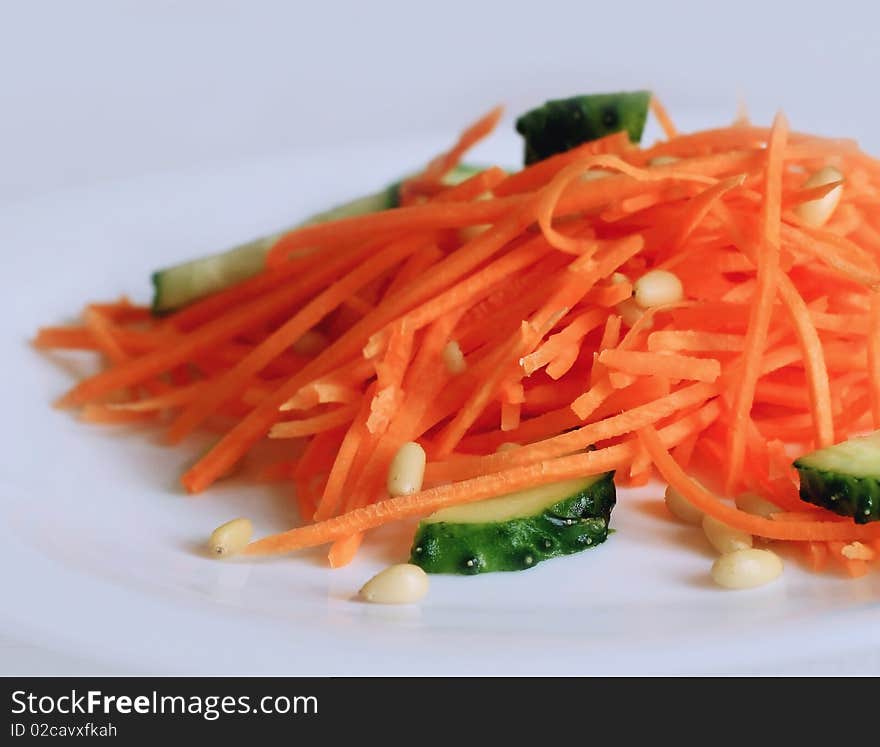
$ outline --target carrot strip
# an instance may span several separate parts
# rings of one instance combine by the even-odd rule
[[[665,480],[698,509],[733,528],[770,539],[812,541],[867,539],[880,537],[880,526],[858,525],[849,522],[827,521],[800,521],[784,522],[752,515],[723,502],[686,474],[669,454],[657,433],[652,427],[648,426],[639,431],[639,439],[648,451],[654,464]]]
[[[767,153],[767,161],[765,181],[765,196],[761,208],[762,243],[758,258],[759,296],[751,312],[745,343],[743,367],[734,396],[733,412],[728,445],[729,457],[726,478],[726,486],[729,492],[738,478],[744,460],[746,427],[754,397],[754,393],[759,375],[759,363],[765,347],[770,321],[775,287],[777,282],[780,250],[780,221],[783,156],[788,134],[788,126],[784,116],[779,113],[774,121]]]
[[[443,253],[436,245],[432,244],[410,256],[406,261],[400,272],[395,275],[382,295],[388,297],[392,296],[415,280],[443,257]]]
[[[432,481],[459,480],[482,474],[496,472],[513,466],[533,464],[570,454],[599,442],[628,434],[671,415],[684,408],[703,404],[715,395],[715,388],[707,384],[698,383],[616,415],[513,451],[477,456],[459,456],[444,462],[434,461],[426,468],[426,479]]]
[[[279,355],[335,308],[350,294],[419,248],[422,239],[410,239],[392,243],[387,249],[372,257],[321,293],[240,361],[228,372],[214,383],[175,420],[168,432],[169,442],[176,443],[190,433],[221,405],[241,390],[246,381]]]
[[[133,304],[126,296],[122,296],[116,302],[104,303],[91,303],[90,307],[115,324],[126,324],[152,322],[153,317],[148,307]]]
[[[523,420],[517,429],[507,432],[496,431],[477,433],[467,437],[460,442],[459,448],[461,452],[469,454],[493,451],[500,445],[506,442],[529,443],[547,438],[580,424],[580,420],[567,406],[545,412],[539,416]]]
[[[268,267],[262,272],[244,281],[217,292],[186,306],[167,317],[167,323],[176,330],[187,332],[207,323],[232,309],[246,304],[273,291],[295,279],[300,283],[316,281],[314,288],[320,287],[323,280],[319,278],[324,272],[328,257],[316,251],[312,247],[307,249],[308,253],[278,267]],[[370,242],[354,242],[339,250],[334,257],[334,261],[344,256],[359,255],[363,256],[371,254],[381,243],[374,240]]]
[[[583,143],[569,150],[554,155],[532,164],[521,170],[513,173],[495,187],[494,192],[498,197],[502,197],[535,190],[546,185],[563,168],[587,155],[610,154],[623,154],[631,147],[627,132],[621,131],[604,136],[596,140]]]
[[[143,422],[152,419],[154,413],[148,412],[135,412],[120,410],[104,404],[89,404],[82,408],[80,415],[80,419],[84,422],[95,424],[116,425]]]
[[[554,380],[558,380],[567,374],[578,360],[580,353],[580,348],[578,344],[572,343],[561,350],[547,366],[546,372],[549,377]]]
[[[433,488],[411,495],[394,498],[364,507],[325,521],[294,529],[253,542],[244,549],[246,555],[280,554],[312,546],[324,544],[377,527],[392,521],[426,514],[451,505],[459,505],[526,488],[609,471],[618,468],[628,460],[634,449],[632,445],[620,445],[557,460],[549,464],[521,467],[505,472]]]
[[[357,410],[357,405],[345,405],[312,417],[299,420],[281,422],[274,425],[269,433],[269,438],[296,438],[319,433],[339,427],[351,421]]]
[[[333,544],[328,554],[328,558],[331,568],[339,568],[348,565],[353,559],[362,542],[362,533],[357,533],[336,540]]]
[[[586,392],[574,400],[571,404],[571,409],[580,420],[585,420],[613,393],[615,388],[607,378],[598,381]]]
[[[604,366],[635,375],[657,375],[675,379],[686,379],[711,383],[717,380],[721,373],[721,363],[714,359],[706,359],[669,353],[656,353],[615,349],[608,349],[601,352],[598,359]]]
[[[284,459],[254,453],[259,478],[292,483],[301,518],[316,523],[257,541],[247,552],[263,554],[329,543],[328,562],[336,569],[352,561],[368,530],[394,520],[572,477],[615,469],[620,485],[645,485],[654,469],[705,513],[750,534],[797,543],[810,565],[856,576],[865,573],[880,547],[880,525],[861,525],[801,502],[791,456],[880,426],[880,217],[880,165],[850,141],[791,132],[781,113],[769,129],[740,122],[730,127],[679,135],[659,100],[650,104],[667,138],[648,149],[633,145],[624,131],[577,147],[511,174],[492,166],[451,187],[443,179],[464,153],[497,125],[500,109],[485,115],[399,188],[400,208],[291,230],[271,247],[264,272],[159,319],[125,299],[85,307],[81,326],[43,328],[33,341],[38,348],[99,352],[104,370],[72,387],[61,404],[82,406],[82,418],[97,423],[157,422],[165,411],[176,411],[169,438],[179,439],[199,427],[226,430],[216,445],[182,476],[186,490],[197,493],[225,475],[263,438],[304,438]],[[428,454],[424,489],[415,496],[389,498],[386,475],[395,453],[406,441],[419,441]],[[781,509],[769,519],[745,514],[684,475],[695,460],[721,477],[725,491],[754,490]],[[682,282],[687,300],[644,310],[632,308],[632,280],[655,268],[673,271]],[[841,200],[824,226],[808,226],[797,206],[840,190],[841,182],[805,189],[803,177],[830,163],[845,173]]]
[[[446,291],[420,306],[408,314],[405,322],[408,327],[414,330],[420,329],[445,314],[459,307],[472,304],[488,295],[489,291],[513,274],[533,265],[547,255],[551,249],[541,238],[535,238],[514,249],[510,252]]]
[[[812,411],[816,442],[821,449],[834,443],[834,430],[831,400],[830,383],[822,344],[810,318],[807,306],[787,275],[781,274],[778,279],[778,291],[789,314],[803,352]]]
[[[342,537],[361,532],[398,520],[424,515],[452,505],[460,505],[528,488],[606,472],[619,469],[630,463],[637,453],[639,443],[634,440],[601,449],[580,453],[543,463],[520,467],[455,483],[434,487],[409,496],[393,498],[360,508],[326,521],[297,528],[252,542],[243,552],[247,555],[262,555],[281,554],[308,547],[330,543]],[[693,431],[693,422],[664,427],[659,433],[658,438],[662,448],[672,448]],[[700,414],[703,422],[716,418],[715,405],[705,407]]]
[[[181,364],[210,349],[218,344],[270,319],[299,302],[353,261],[351,255],[328,261],[321,271],[295,287],[283,286],[198,328],[175,343],[164,346],[147,355],[131,360],[83,381],[62,398],[60,404],[64,406],[76,406],[95,399],[115,390],[138,383]]]
[[[352,486],[344,506],[346,511],[360,508],[381,497],[387,497],[386,477],[391,460],[402,443],[418,439],[422,431],[419,423],[428,405],[448,377],[442,368],[437,365],[443,347],[461,314],[457,311],[438,320],[428,330],[404,382],[405,390],[404,402],[382,439],[377,441],[358,477],[357,484]],[[331,550],[331,563],[347,558],[347,554],[339,555]],[[346,548],[356,546],[353,542],[344,544]]]
[[[414,205],[300,228],[287,234],[276,243],[267,259],[283,263],[291,252],[309,247],[329,245],[341,246],[363,237],[389,236],[397,232],[418,232],[496,223],[505,216],[515,213],[522,215],[530,211],[524,210],[532,195],[525,194],[467,203]],[[680,180],[714,184],[714,175],[736,169],[743,170],[759,157],[760,153],[734,152],[693,158],[676,164],[674,169],[658,168],[647,171],[629,166],[619,159],[613,162],[624,174],[572,185],[559,200],[555,212],[562,215],[593,209],[641,193],[643,186],[633,175],[660,182]],[[600,167],[607,161],[594,163]],[[614,158],[609,155],[595,158]]]
[[[359,449],[361,444],[368,434],[366,423],[369,412],[369,403],[371,398],[364,397],[357,413],[343,438],[332,467],[321,498],[314,513],[315,520],[325,519],[333,515],[337,510],[342,497],[343,489],[353,460]],[[372,394],[374,387],[370,387],[367,394]]]
[[[870,319],[868,335],[868,370],[870,379],[871,407],[874,427],[880,430],[880,290],[875,290],[871,295]]]
[[[495,393],[513,361],[518,358],[529,344],[533,333],[530,329],[526,329],[521,335],[506,346],[501,348],[492,359],[492,371],[463,404],[460,410],[442,432],[435,443],[435,455],[440,456],[448,455],[453,450]]]
[[[672,140],[678,137],[678,131],[671,119],[666,109],[656,96],[652,94],[650,102],[650,107],[652,112],[660,124],[668,140]]]
[[[680,218],[681,222],[671,241],[671,247],[674,252],[679,251],[710,212],[714,205],[733,189],[743,185],[746,176],[742,174],[724,180],[708,188],[695,197],[691,199],[685,211]]]
[[[371,402],[371,412],[367,422],[367,427],[371,434],[380,434],[385,432],[396,408],[403,396],[401,387],[412,354],[413,338],[412,332],[402,320],[394,326],[383,360],[376,364],[377,374],[377,391]]]
[[[581,181],[579,187],[583,189],[582,177],[592,168],[597,167],[614,169],[631,178],[640,181],[660,181],[666,179],[675,179],[713,184],[715,179],[698,174],[670,169],[659,169],[647,170],[634,167],[615,155],[594,155],[573,163],[562,170],[543,191],[543,195],[538,207],[538,224],[547,240],[550,244],[561,251],[579,255],[591,249],[594,245],[590,239],[579,239],[567,236],[559,232],[552,224],[553,216],[559,212],[558,208],[563,194],[573,182]]]
[[[653,332],[649,335],[647,341],[648,350],[653,352],[666,351],[719,352],[737,352],[743,350],[745,342],[743,335],[695,330],[665,330]]]
[[[548,338],[549,339],[534,352],[522,358],[520,363],[526,375],[530,375],[539,369],[545,366],[565,347],[579,343],[588,333],[602,324],[604,320],[602,311],[596,310],[590,310],[579,315],[570,321],[564,329]]]
[[[189,385],[173,389],[155,396],[131,402],[107,404],[109,408],[131,412],[149,412],[179,407],[187,404],[195,398],[203,387],[203,381],[199,380]]]
[[[113,362],[118,363],[127,361],[129,357],[119,344],[113,335],[111,323],[98,311],[92,307],[88,307],[84,315],[86,327],[93,336],[102,352]]]
[[[117,340],[114,334],[115,327],[112,322],[94,307],[87,307],[84,316],[86,327],[95,339],[99,348],[113,364],[121,364],[129,361],[130,357]],[[158,394],[167,390],[168,386],[162,382],[153,380],[144,382],[144,389],[153,394]],[[93,413],[92,422],[96,422],[95,417]]]
[[[89,330],[77,327],[44,327],[39,329],[32,343],[36,347],[42,349],[98,350],[100,347]]]
[[[503,108],[499,106],[494,108],[489,112],[467,128],[460,136],[457,142],[450,150],[431,161],[417,180],[422,181],[437,181],[454,167],[468,150],[494,130],[503,114]],[[407,186],[405,182],[403,189]]]
[[[610,308],[631,297],[633,292],[632,285],[628,282],[615,283],[609,285],[599,286],[591,290],[584,299],[602,307]]]
[[[41,327],[32,341],[35,347],[45,349],[84,350],[100,350],[101,347],[93,334],[85,327]],[[168,339],[168,335],[156,330],[136,330],[117,327],[113,329],[113,337],[119,344],[128,356],[137,355],[153,350]]]

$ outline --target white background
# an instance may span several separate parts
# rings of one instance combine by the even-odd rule
[[[878,100],[876,89],[880,58],[876,17],[869,2],[680,2],[589,2],[572,0],[395,2],[282,1],[79,0],[75,1],[1,0],[0,5],[0,201],[19,199],[52,190],[141,173],[200,166],[336,142],[394,138],[409,130],[448,132],[492,103],[503,102],[513,114],[546,98],[579,92],[648,87],[658,92],[672,112],[695,109],[709,111],[716,122],[733,114],[738,94],[745,96],[756,119],[768,121],[776,108],[785,108],[795,126],[856,136],[869,146],[877,142]]]
[[[547,98],[601,90],[652,88],[673,113],[704,116],[707,125],[732,118],[738,97],[745,97],[755,120],[767,122],[777,108],[785,109],[796,128],[856,137],[869,149],[879,150],[877,78],[880,36],[868,2],[648,2],[460,2],[365,2],[93,1],[62,2],[1,0],[0,5],[0,208],[10,210],[54,192],[104,185],[140,175],[212,167],[344,143],[346,153],[357,153],[357,146],[414,134],[437,136],[438,146],[465,122],[501,101],[511,116]],[[92,671],[95,661],[0,638],[4,671]],[[8,258],[17,247],[3,242],[0,255]]]

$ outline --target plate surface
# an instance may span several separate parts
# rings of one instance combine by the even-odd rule
[[[406,557],[412,525],[377,531],[356,564],[339,571],[328,571],[319,552],[255,563],[211,561],[200,548],[211,528],[234,515],[252,516],[261,534],[287,526],[293,511],[286,491],[227,482],[199,497],[186,497],[175,484],[181,469],[204,445],[195,439],[182,450],[165,448],[154,431],[91,427],[49,406],[90,364],[82,356],[38,355],[26,342],[38,326],[68,320],[86,300],[115,298],[122,292],[145,301],[148,273],[157,267],[243,240],[284,225],[291,218],[373,188],[418,165],[444,141],[414,141],[323,153],[293,153],[201,171],[162,174],[19,203],[0,212],[0,242],[6,281],[6,313],[0,322],[5,362],[3,461],[0,465],[0,522],[7,529],[0,566],[0,636],[59,653],[59,661],[77,660],[77,671],[177,674],[447,674],[880,673],[880,573],[856,580],[808,574],[790,557],[782,580],[768,587],[738,594],[714,589],[707,576],[713,556],[697,531],[673,523],[664,512],[659,486],[622,492],[612,523],[618,532],[599,549],[542,564],[526,573],[433,579],[429,597],[418,607],[377,607],[352,600],[359,586],[383,565]],[[480,155],[509,163],[519,147],[503,136]]]

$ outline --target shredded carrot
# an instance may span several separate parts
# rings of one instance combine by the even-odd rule
[[[169,431],[169,439],[172,443],[180,440],[194,430],[201,422],[221,405],[242,389],[247,380],[285,350],[335,308],[349,295],[381,273],[418,249],[420,241],[414,240],[402,240],[392,244],[384,251],[370,258],[348,274],[331,285],[288,320],[214,384],[206,389],[202,397],[190,405],[177,419]]]
[[[269,438],[296,438],[319,433],[339,427],[351,421],[357,409],[357,405],[345,405],[322,414],[300,420],[286,421],[277,423],[271,430],[269,434]]]
[[[426,514],[444,507],[469,503],[532,486],[546,484],[593,474],[600,474],[617,468],[630,459],[635,447],[630,445],[619,445],[596,451],[556,460],[550,469],[542,465],[516,468],[507,472],[479,477],[466,481],[429,489],[413,495],[388,499],[322,522],[295,529],[254,542],[245,549],[246,554],[259,555],[284,553],[303,548],[332,542],[339,538],[370,529],[392,521]]]
[[[491,165],[452,187],[445,178],[469,149],[496,128],[501,109],[494,109],[462,132],[450,147],[399,186],[400,208],[296,228],[274,243],[262,272],[160,318],[127,300],[88,304],[77,326],[42,328],[32,343],[40,349],[98,352],[103,368],[60,399],[91,423],[160,426],[170,414],[169,441],[178,441],[196,430],[222,430],[221,438],[181,478],[188,492],[203,492],[250,454],[260,476],[292,487],[302,524],[251,544],[248,554],[274,554],[329,543],[328,561],[334,569],[352,562],[370,530],[388,523],[551,482],[614,470],[619,487],[649,484],[655,472],[704,513],[756,536],[795,543],[811,568],[859,576],[875,568],[880,546],[880,523],[863,525],[802,502],[791,457],[880,426],[880,221],[873,210],[880,196],[880,165],[848,141],[791,132],[781,113],[769,129],[747,123],[682,134],[654,96],[650,107],[666,138],[649,148],[632,145],[626,132],[614,133],[511,173]],[[421,443],[428,457],[422,491],[402,498],[388,495],[387,474],[397,449],[409,440]],[[680,277],[685,298],[645,310],[636,305],[632,285],[649,270],[661,268]],[[724,494],[753,490],[781,509],[769,519],[744,513],[688,476],[697,469],[720,477]],[[838,189],[840,201],[823,226],[809,225],[797,206],[829,194]],[[805,188],[805,177],[829,163],[842,171],[841,181]],[[270,462],[256,446],[267,437],[286,453]]]
[[[335,513],[341,500],[343,489],[351,467],[351,462],[367,434],[366,422],[369,412],[369,400],[364,399],[361,403],[359,411],[348,428],[339,447],[320,501],[317,505],[314,515],[316,520],[327,518]],[[370,393],[374,390],[371,386]]]
[[[875,290],[871,295],[871,302],[870,321],[868,335],[868,369],[870,380],[871,404],[874,428],[880,429],[880,290]]]
[[[124,403],[113,403],[109,405],[112,409],[123,410],[131,412],[153,412],[182,406],[187,404],[195,398],[204,386],[201,380],[191,384],[180,386],[164,393],[154,396]]]
[[[666,109],[656,96],[652,94],[650,105],[652,112],[660,124],[667,138],[671,140],[678,136],[678,131],[671,119]]]
[[[103,404],[90,404],[82,409],[80,415],[80,419],[84,422],[95,424],[115,425],[128,424],[147,421],[151,418],[151,413],[145,412],[137,412],[122,410]]]
[[[407,191],[412,188],[415,182],[428,183],[437,182],[455,166],[459,163],[463,155],[472,147],[495,129],[503,113],[503,107],[496,107],[471,125],[463,132],[454,146],[447,152],[442,154],[431,161],[420,176],[404,183],[401,188],[405,202]]]
[[[686,210],[680,217],[680,223],[670,243],[673,251],[680,251],[688,239],[709,213],[714,205],[726,194],[731,190],[742,185],[746,176],[742,174],[722,181],[708,188],[691,200]]]
[[[783,275],[779,279],[778,291],[791,318],[795,333],[802,348],[817,444],[820,447],[830,446],[834,440],[834,431],[830,385],[822,344],[804,301],[788,277]]]
[[[128,356],[113,335],[111,322],[103,314],[93,307],[89,307],[84,314],[84,320],[87,328],[92,334],[102,352],[114,363],[120,363],[128,360]]]
[[[648,337],[647,344],[648,350],[653,352],[666,351],[684,351],[707,352],[711,351],[726,352],[738,352],[743,350],[745,341],[741,335],[697,330],[667,330],[653,332]]]
[[[880,537],[880,525],[859,525],[849,522],[813,520],[782,521],[755,516],[739,510],[722,501],[684,472],[667,451],[656,431],[648,425],[639,432],[639,439],[648,451],[654,464],[664,479],[697,508],[733,528],[770,539],[809,541],[856,540]]]
[[[598,361],[607,367],[635,375],[657,375],[675,379],[688,379],[697,381],[714,382],[721,374],[721,366],[718,360],[698,358],[670,353],[659,353],[614,349],[608,349],[601,352]]]
[[[631,433],[646,424],[654,423],[686,407],[702,404],[715,394],[714,388],[706,384],[693,384],[674,393],[633,408],[628,411],[513,451],[476,457],[466,456],[456,458],[447,462],[434,462],[429,465],[426,474],[430,480],[458,480],[485,473],[496,472],[511,466],[538,463],[583,449],[595,443]]]
[[[531,191],[547,184],[563,168],[587,155],[612,154],[622,154],[630,148],[629,138],[626,132],[621,131],[583,144],[535,163],[518,172],[512,173],[493,190],[496,195],[500,197]]]
[[[732,424],[728,438],[729,456],[726,480],[728,491],[732,488],[741,471],[745,452],[745,433],[759,374],[759,363],[766,344],[778,271],[780,250],[779,227],[780,220],[783,155],[787,139],[788,125],[783,115],[776,115],[768,147],[764,197],[761,216],[761,245],[758,257],[759,296],[751,314],[745,342],[743,367],[734,396]]]

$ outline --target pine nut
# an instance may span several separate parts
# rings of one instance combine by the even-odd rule
[[[611,277],[611,283],[617,285],[615,284],[620,284],[629,283],[630,281],[629,277],[625,274],[620,272],[614,272]]]
[[[709,542],[719,553],[724,554],[751,548],[753,544],[753,539],[751,535],[740,530],[731,527],[710,516],[706,515],[702,520],[702,528]]]
[[[675,517],[686,523],[696,525],[700,524],[703,518],[703,513],[693,505],[673,487],[668,486],[664,497],[667,508]]]
[[[794,211],[803,222],[812,227],[818,227],[824,225],[831,216],[839,203],[842,195],[843,185],[839,185],[819,199],[806,201],[795,207]],[[832,166],[825,166],[814,173],[805,181],[803,188],[810,188],[817,187],[843,180],[844,176],[838,169]]]
[[[740,510],[753,515],[767,518],[775,513],[779,513],[780,509],[775,505],[758,495],[753,493],[745,493],[738,495],[735,499],[735,504]]]
[[[841,549],[841,553],[845,558],[853,560],[864,560],[869,561],[874,559],[875,553],[873,549],[857,541],[855,541],[846,545]]]
[[[744,549],[722,555],[714,563],[711,570],[712,579],[720,586],[730,589],[744,589],[757,587],[771,582],[780,576],[783,570],[782,560],[774,553],[768,550],[752,549]]]
[[[673,273],[663,270],[651,270],[645,274],[634,283],[634,300],[643,309],[674,303],[682,300],[684,296],[683,287],[679,278]]]
[[[429,581],[427,574],[418,566],[411,564],[398,564],[390,566],[379,573],[367,582],[360,591],[360,597],[369,602],[383,604],[407,604],[416,602],[421,599],[428,593]]]
[[[246,518],[236,518],[217,527],[210,536],[208,544],[212,553],[219,557],[234,555],[241,551],[249,542],[253,533],[252,522]]]
[[[387,488],[390,495],[395,496],[411,495],[420,491],[423,483],[426,461],[426,455],[424,450],[417,442],[407,442],[400,447],[390,463],[387,480]]]
[[[678,162],[680,159],[677,157],[669,155],[663,155],[652,158],[648,161],[648,165],[652,167],[658,167],[667,166]]]
[[[450,340],[444,347],[442,353],[443,360],[449,372],[454,375],[458,375],[464,372],[467,368],[467,364],[458,342],[455,340]]]

